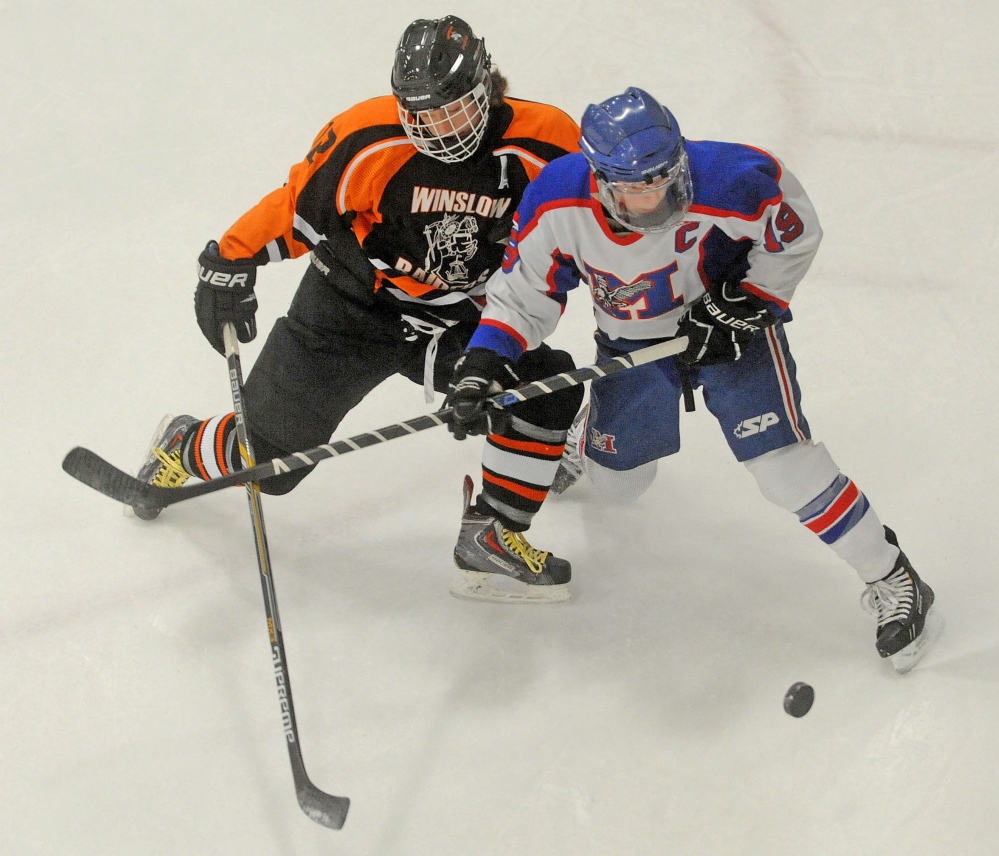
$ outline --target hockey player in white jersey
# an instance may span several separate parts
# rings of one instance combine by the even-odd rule
[[[692,389],[701,388],[705,404],[720,424],[734,456],[753,474],[764,497],[789,511],[856,570],[866,587],[861,602],[877,618],[876,649],[902,673],[913,667],[938,620],[931,610],[934,598],[860,489],[839,470],[823,443],[814,442],[801,409],[796,370],[783,327],[795,288],[810,266],[823,235],[814,210],[800,183],[773,154],[743,144],[684,140],[673,115],[647,92],[634,87],[587,109],[581,123],[581,153],[567,155],[549,164],[528,188],[519,207],[502,267],[487,284],[488,305],[465,354],[473,356],[485,350],[511,363],[546,339],[556,328],[569,292],[581,285],[589,289],[594,305],[598,361],[682,334],[690,337],[684,354],[592,382],[589,405],[580,414],[553,490],[564,489],[585,472],[601,497],[616,501],[636,499],[653,483],[659,459],[679,451],[679,404],[693,405]],[[458,424],[473,425],[487,415],[481,385],[454,403]],[[453,383],[460,388],[467,373],[459,362]]]

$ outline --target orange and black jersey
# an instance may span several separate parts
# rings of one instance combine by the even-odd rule
[[[220,254],[229,259],[251,258],[259,264],[297,257],[319,246],[337,230],[351,229],[376,270],[376,289],[401,301],[433,306],[436,315],[466,314],[472,301],[482,308],[485,280],[499,267],[516,208],[527,185],[549,161],[578,149],[579,127],[564,112],[547,105],[512,98],[491,109],[486,137],[472,159],[449,165],[421,153],[407,139],[399,120],[394,96],[383,96],[360,103],[337,116],[319,133],[305,159],[291,169],[288,182],[264,198],[233,225],[220,241]]]

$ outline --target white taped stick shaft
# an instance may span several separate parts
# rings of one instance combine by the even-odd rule
[[[688,338],[685,336],[673,339],[632,352],[628,356],[634,365],[641,365],[667,357],[674,356],[686,350],[688,343]]]

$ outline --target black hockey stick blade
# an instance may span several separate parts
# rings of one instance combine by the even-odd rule
[[[304,787],[297,788],[297,795],[300,806],[304,813],[312,820],[326,827],[336,830],[341,829],[345,822],[350,803],[349,798],[331,795],[320,790],[308,781]]]
[[[192,479],[180,488],[167,488],[144,483],[114,466],[90,450],[80,447],[73,448],[63,460],[63,469],[71,476],[109,497],[127,505],[160,508],[250,481],[258,481],[305,467],[313,466],[326,459],[392,440],[449,422],[454,413],[448,408],[343,440],[333,441],[327,444],[253,466],[235,473],[204,481]],[[507,390],[492,396],[491,401],[496,407],[508,407],[529,399],[548,394],[598,378],[681,353],[686,349],[687,337],[680,337],[618,356],[607,362],[577,369]]]
[[[165,488],[145,483],[119,469],[92,451],[83,447],[74,447],[64,458],[62,464],[64,471],[76,479],[109,497],[127,505],[163,508],[171,504],[245,482],[246,478],[242,470],[238,476],[232,475],[208,481],[198,481],[179,488]]]
[[[65,472],[98,491],[129,505],[142,504],[148,499],[147,485],[115,467],[88,449],[81,447],[74,447],[63,459],[62,466]]]

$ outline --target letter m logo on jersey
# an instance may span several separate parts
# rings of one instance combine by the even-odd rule
[[[616,435],[610,434],[603,434],[594,428],[590,428],[589,444],[592,449],[602,452],[612,454],[617,454],[616,441]]]
[[[678,269],[678,263],[674,262],[659,270],[643,274],[628,283],[611,273],[598,270],[588,264],[584,264],[586,274],[595,303],[610,316],[622,320],[634,320],[651,318],[669,312],[682,304],[684,298],[674,296],[671,277]]]

